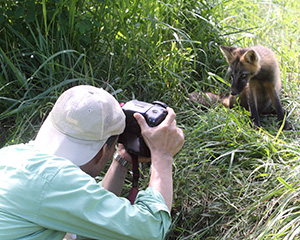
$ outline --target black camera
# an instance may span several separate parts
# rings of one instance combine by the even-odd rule
[[[165,118],[167,114],[166,110],[167,106],[165,103],[158,101],[153,102],[153,104],[136,100],[131,100],[122,106],[122,110],[123,110],[126,116],[126,124],[124,132],[119,136],[118,142],[123,144],[128,153],[134,154],[138,156],[150,157],[150,151],[148,147],[145,143],[141,134],[141,130],[136,120],[133,115],[135,113],[139,113],[144,116],[145,119],[150,127],[154,127],[160,124]]]

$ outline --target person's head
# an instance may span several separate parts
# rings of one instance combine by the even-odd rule
[[[81,85],[69,89],[62,94],[56,102],[52,110],[40,129],[35,140],[35,144],[41,152],[68,159],[78,166],[86,165],[89,161],[94,160],[97,156],[112,155],[108,149],[115,149],[111,146],[117,141],[117,136],[123,132],[125,127],[125,116],[119,104],[114,97],[104,90],[96,87],[85,85]]]

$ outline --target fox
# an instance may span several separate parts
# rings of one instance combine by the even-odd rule
[[[219,96],[210,92],[206,92],[202,95],[198,93],[191,93],[189,98],[205,106],[215,103],[221,103],[226,107],[231,108],[238,103],[243,107],[249,111],[254,127],[257,128],[261,127],[259,116],[259,114],[273,114],[275,109],[280,124],[284,123],[283,129],[290,129],[289,123],[285,120],[285,112],[280,101],[279,94],[281,88],[280,69],[279,64],[273,51],[266,47],[258,45],[246,48],[224,46],[220,46],[220,49],[229,65],[229,70],[231,78],[231,92],[229,96]]]

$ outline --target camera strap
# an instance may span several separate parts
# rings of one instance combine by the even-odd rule
[[[139,172],[138,161],[138,156],[134,154],[132,154],[132,170],[133,174],[132,183],[132,187],[129,193],[129,194],[128,198],[132,205],[133,204],[134,204],[135,199],[139,190],[138,189],[138,182],[140,174]]]

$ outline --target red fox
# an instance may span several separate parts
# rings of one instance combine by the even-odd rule
[[[259,113],[263,114],[272,113],[272,107],[276,110],[278,119],[281,123],[283,122],[285,113],[282,107],[279,96],[279,92],[281,87],[280,72],[279,65],[273,52],[268,48],[261,46],[255,46],[247,48],[240,48],[220,46],[220,48],[224,55],[228,63],[232,81],[231,88],[231,93],[228,97],[218,96],[212,93],[207,92],[202,95],[198,93],[192,93],[189,98],[207,106],[217,102],[221,103],[227,107],[232,107],[236,104],[237,98],[237,94],[239,94],[238,100],[241,106],[249,110],[255,127],[260,127]],[[286,120],[284,124],[284,129],[289,129],[289,125]]]

